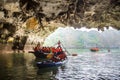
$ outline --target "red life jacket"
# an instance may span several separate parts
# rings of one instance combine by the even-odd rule
[[[67,57],[65,53],[64,52],[59,55],[58,56],[60,59],[61,60],[66,58]]]
[[[66,55],[64,52],[56,56],[53,56],[51,59],[52,61],[57,62],[62,60],[68,57]],[[54,54],[55,54],[55,53],[54,52]]]

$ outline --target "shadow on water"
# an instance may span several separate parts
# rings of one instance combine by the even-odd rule
[[[51,80],[56,80],[56,78],[55,77],[58,71],[58,68],[56,67],[51,67],[53,68],[48,68],[38,69],[37,74],[40,78],[40,79],[44,80],[48,80],[46,79]]]
[[[3,80],[13,80],[17,79],[15,78],[19,76],[22,77],[20,76],[21,72],[25,72],[24,68],[25,70],[26,68],[26,61],[24,57],[24,54],[22,53],[14,54],[16,53],[5,54],[7,53],[1,53],[0,56],[0,76],[1,74],[0,79]]]
[[[120,54],[119,52],[115,53],[115,51],[113,54],[111,50],[111,53],[104,52],[96,53],[87,52],[83,53],[82,53],[79,51],[78,50],[79,55],[77,56],[69,56],[68,58],[68,62],[64,65],[66,66],[56,68],[52,67],[53,68],[38,69],[37,65],[36,67],[36,62],[41,61],[41,59],[36,59],[34,55],[33,54],[25,53],[0,53],[0,80],[120,80]]]
[[[58,68],[54,68],[38,69],[38,67],[36,66],[36,62],[37,62],[41,60],[35,59],[34,55],[26,53],[12,53],[8,54],[4,53],[1,53],[0,56],[0,80],[55,80],[55,75],[57,74]]]
[[[38,80],[40,79],[43,80],[57,80],[56,77],[57,74],[59,70],[59,68],[62,68],[60,67],[49,67],[45,68],[38,68],[37,71],[37,76]],[[36,62],[47,60],[45,59],[40,59],[36,58],[33,63],[34,63],[34,67],[36,67],[35,63],[36,65]]]

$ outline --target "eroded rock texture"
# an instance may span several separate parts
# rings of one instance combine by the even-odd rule
[[[45,19],[46,22],[53,21],[59,22],[64,24],[67,25],[72,25],[76,27],[80,27],[85,26],[89,28],[94,27],[101,29],[106,26],[112,26],[117,29],[120,29],[120,0],[87,0],[20,0],[20,6],[22,10],[23,10],[25,14],[29,14],[31,16],[35,15],[37,19],[38,18],[40,24],[43,26],[42,21],[42,19]]]
[[[79,28],[84,26],[88,28],[98,28],[98,30],[103,30],[101,31],[105,30],[103,29],[104,27],[109,28],[109,26],[111,26],[119,30],[120,28],[120,0],[1,0],[0,5],[0,15],[1,27],[0,27],[2,30],[2,25],[4,25],[4,23],[8,23],[14,26],[15,26],[15,31],[9,31],[10,34],[14,34],[12,33],[19,34],[22,32],[21,36],[22,35],[26,34],[27,36],[28,34],[31,35],[41,36],[42,38],[47,36],[57,28],[57,27],[62,26],[68,26],[66,25],[72,26],[76,28],[77,27]]]

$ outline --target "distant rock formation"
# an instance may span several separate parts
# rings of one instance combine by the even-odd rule
[[[47,38],[44,43],[44,46],[50,45],[51,46],[58,42],[59,39],[63,45],[68,48],[89,48],[93,47],[106,48],[120,48],[120,31],[113,29],[106,30],[103,32],[99,32],[95,30],[89,30],[91,31],[83,30],[85,31],[80,30],[72,29],[74,28],[70,28],[66,27],[68,28],[59,28],[48,37]]]

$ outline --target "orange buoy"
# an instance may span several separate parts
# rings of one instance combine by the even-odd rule
[[[75,53],[73,54],[71,55],[73,56],[77,56],[77,54]]]
[[[99,51],[99,48],[96,47],[94,48],[89,49],[93,52]]]

